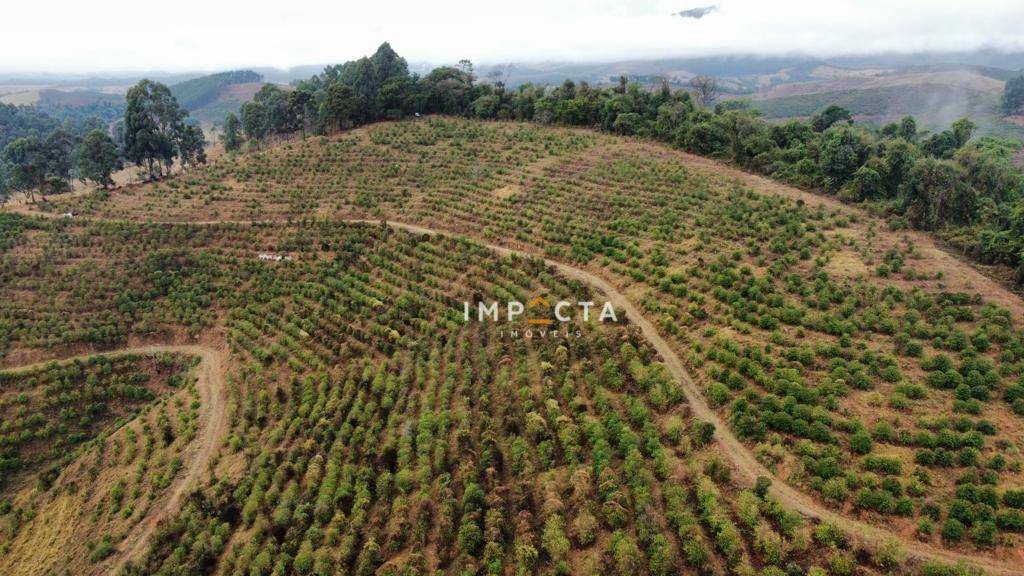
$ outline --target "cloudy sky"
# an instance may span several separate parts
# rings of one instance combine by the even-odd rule
[[[381,41],[390,41],[397,51],[413,62],[450,63],[466,57],[478,63],[621,59],[737,53],[837,55],[898,51],[947,51],[980,48],[1024,50],[1024,1],[1018,0],[774,0],[698,0],[694,2],[651,0],[524,0],[492,2],[481,0],[417,0],[226,2],[215,0],[175,0],[165,3],[130,0],[19,0],[4,6],[4,25],[0,37],[0,71],[92,72],[126,70],[209,70],[248,66],[288,66],[339,62],[371,52]]]

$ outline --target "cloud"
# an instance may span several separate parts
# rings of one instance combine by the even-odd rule
[[[103,0],[103,10],[96,10],[96,3],[61,0],[33,0],[3,4],[3,21],[19,23],[0,32],[0,71],[224,70],[266,65],[280,67],[341,62],[368,54],[385,40],[411,62],[454,63],[466,57],[478,64],[509,62],[606,61],[733,54],[829,56],[886,52],[956,51],[986,48],[1004,51],[1024,51],[1024,3],[1020,0],[985,0],[966,6],[963,0],[830,0],[825,11],[820,0],[578,0],[518,0],[515,11],[477,0],[435,0],[430,10],[444,16],[424,27],[420,0],[347,1],[291,0],[252,10],[237,10],[237,3],[202,0],[174,0],[175,9],[145,22],[138,18],[138,0]],[[680,18],[694,19],[699,11],[704,17],[690,25]]]
[[[684,18],[696,19],[700,19],[718,10],[718,5],[709,5],[711,6],[698,7],[677,12],[672,15]]]

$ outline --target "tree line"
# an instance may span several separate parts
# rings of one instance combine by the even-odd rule
[[[792,185],[833,194],[848,202],[866,202],[889,217],[891,224],[938,232],[983,262],[1016,266],[1018,281],[1024,280],[1021,254],[1024,250],[1024,177],[1012,161],[1020,142],[988,137],[974,138],[975,124],[965,117],[944,130],[931,132],[920,129],[912,116],[878,128],[858,125],[848,110],[831,105],[810,119],[777,124],[767,122],[742,99],[715,102],[717,91],[712,78],[696,78],[692,90],[672,90],[666,81],[645,88],[622,77],[610,88],[569,81],[555,87],[526,84],[510,89],[497,74],[480,83],[469,60],[437,68],[423,77],[409,72],[406,62],[385,42],[372,56],[326,68],[323,72],[288,89],[267,85],[236,115],[227,115],[222,136],[227,149],[236,150],[247,140],[256,147],[270,135],[295,132],[329,133],[371,122],[431,113],[589,127],[624,135],[655,138],[683,150],[720,159]],[[1007,84],[1006,109],[1017,106],[1018,81]]]
[[[0,200],[12,192],[23,192],[33,202],[37,194],[44,195],[71,190],[73,179],[91,182],[98,186],[107,187],[113,184],[112,174],[129,162],[145,169],[148,179],[156,179],[169,174],[176,160],[187,166],[206,162],[205,140],[200,127],[188,122],[188,113],[178,103],[166,85],[148,80],[143,80],[128,90],[123,118],[112,124],[95,117],[77,122],[68,120],[61,125],[44,113],[25,107],[3,107],[0,111],[0,121],[11,128],[12,137],[0,142]]]
[[[988,137],[974,138],[975,125],[966,118],[939,132],[921,131],[912,116],[878,128],[857,125],[848,110],[832,105],[810,119],[774,124],[766,121],[742,99],[715,102],[717,91],[712,78],[696,78],[691,91],[673,89],[663,80],[645,88],[622,77],[610,88],[569,81],[555,87],[526,84],[510,89],[497,74],[480,83],[469,60],[436,68],[424,76],[410,73],[406,61],[385,42],[372,56],[325,68],[323,72],[287,88],[267,84],[235,114],[227,114],[220,137],[229,152],[247,143],[256,148],[271,135],[300,132],[324,134],[378,121],[431,113],[589,127],[624,135],[658,139],[680,149],[721,159],[789,184],[833,194],[848,202],[866,202],[890,217],[891,224],[938,232],[982,262],[1016,267],[1018,281],[1024,281],[1024,198],[1024,177],[1012,161],[1021,143]],[[33,136],[8,144],[2,155],[7,189],[48,192],[67,189],[73,174],[101,185],[110,185],[110,173],[126,160],[146,169],[150,179],[167,174],[176,159],[185,164],[204,162],[201,131],[187,122],[187,115],[165,86],[145,79],[129,91],[124,119],[110,134],[101,132],[82,139],[57,133],[53,138]],[[1019,110],[1023,80],[1008,81],[1004,101],[1007,112]]]

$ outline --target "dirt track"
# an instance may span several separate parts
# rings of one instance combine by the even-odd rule
[[[937,560],[948,563],[965,562],[984,569],[990,574],[1021,575],[1021,566],[994,559],[951,551],[928,544],[902,538],[882,528],[843,516],[816,502],[805,494],[781,481],[765,468],[732,432],[730,428],[704,400],[702,392],[670,345],[658,332],[654,326],[626,297],[607,281],[592,272],[550,259],[545,259],[546,264],[566,276],[589,284],[605,294],[616,307],[624,311],[662,357],[667,368],[682,384],[694,417],[715,424],[715,438],[741,475],[751,484],[759,475],[772,479],[771,494],[785,505],[806,517],[831,523],[841,528],[857,541],[874,546],[896,541],[910,557],[920,560]],[[184,351],[203,355],[204,373],[200,375],[201,389],[205,389],[203,405],[207,420],[198,452],[185,467],[187,473],[172,486],[170,497],[143,521],[139,530],[133,532],[121,545],[113,563],[105,569],[113,573],[143,553],[160,520],[176,511],[189,485],[201,475],[217,446],[226,425],[226,404],[223,398],[223,367],[220,354],[212,349],[203,347],[155,346],[124,350],[119,352]],[[387,226],[414,233],[431,235],[452,233],[413,224],[388,220]],[[541,257],[531,252],[475,241],[502,255]],[[942,251],[954,264],[964,268],[964,273],[995,283]],[[258,224],[262,222],[221,221],[189,222],[193,225],[238,224]],[[1000,286],[1005,298],[1014,298],[1016,310],[1024,306],[1017,297]],[[382,220],[344,219],[348,223],[381,224]],[[215,384],[220,384],[219,390],[214,390]]]
[[[875,547],[896,540],[911,557],[921,560],[939,560],[950,563],[964,561],[985,569],[989,574],[1021,575],[1022,567],[983,557],[977,557],[943,549],[927,544],[903,539],[884,529],[840,515],[819,504],[805,494],[775,478],[755,457],[732,432],[730,428],[706,402],[700,389],[668,342],[660,335],[655,327],[626,297],[607,281],[593,273],[555,260],[545,259],[545,263],[565,276],[591,285],[604,294],[617,309],[624,310],[632,323],[639,327],[642,333],[660,355],[669,371],[681,382],[693,417],[715,424],[715,438],[740,473],[752,484],[759,475],[773,479],[770,493],[788,507],[805,516],[834,524],[850,534],[856,540]],[[420,234],[444,234],[444,232],[413,224],[388,221],[390,227]],[[538,257],[531,253],[496,245],[483,244],[499,254]],[[381,221],[359,220],[347,220],[354,223],[378,223]]]
[[[223,353],[211,347],[198,345],[149,345],[87,354],[61,359],[49,360],[3,370],[5,372],[19,372],[41,367],[56,361],[62,363],[97,356],[117,356],[130,354],[149,355],[164,353],[186,354],[200,357],[201,361],[197,369],[197,379],[196,386],[200,395],[201,408],[198,441],[189,446],[183,462],[183,473],[176,478],[162,498],[134,528],[118,546],[116,553],[109,559],[92,570],[92,574],[116,574],[130,561],[139,559],[146,551],[150,540],[160,522],[178,511],[185,495],[200,479],[218,448],[227,431],[227,406],[224,382],[224,362]]]

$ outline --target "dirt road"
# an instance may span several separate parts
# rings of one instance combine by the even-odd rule
[[[624,310],[631,322],[637,326],[659,354],[672,375],[681,382],[689,405],[695,418],[715,424],[715,439],[722,447],[725,454],[750,484],[760,476],[772,479],[771,495],[788,507],[804,516],[833,524],[841,528],[854,539],[874,547],[895,541],[911,556],[919,560],[938,560],[949,563],[966,562],[985,569],[989,574],[1020,575],[1024,569],[1019,565],[1008,564],[998,560],[950,551],[929,544],[903,539],[884,529],[840,515],[816,502],[805,494],[781,481],[759,462],[704,399],[702,391],[690,375],[673,349],[652,324],[629,299],[604,279],[589,271],[550,259],[544,259],[546,264],[565,276],[588,284],[604,294],[618,310]],[[407,223],[388,221],[390,227],[420,234],[445,234],[445,232]],[[538,255],[498,245],[482,244],[499,254],[538,257]],[[354,223],[381,223],[369,220],[348,220]]]
[[[949,563],[966,562],[984,569],[990,574],[1021,575],[1020,566],[994,559],[966,554],[903,538],[882,528],[843,516],[816,502],[805,494],[781,481],[765,468],[733,433],[728,425],[704,400],[703,393],[668,342],[660,335],[655,327],[628,298],[603,278],[589,271],[546,258],[544,263],[566,276],[591,285],[601,292],[637,326],[659,354],[672,375],[681,382],[694,417],[715,424],[715,438],[740,474],[751,484],[759,475],[773,480],[770,493],[787,507],[807,517],[831,523],[841,528],[857,541],[875,547],[895,541],[910,556],[919,560],[937,560]],[[196,454],[185,466],[186,474],[171,488],[171,493],[162,506],[152,512],[122,544],[114,562],[108,569],[115,572],[131,559],[137,559],[145,550],[158,522],[176,511],[186,490],[202,473],[216,449],[226,426],[225,403],[223,397],[223,368],[220,355],[210,348],[161,346],[121,351],[189,351],[203,356],[204,374],[200,376],[206,422],[203,427],[203,436]],[[388,220],[386,224],[392,228],[414,233],[431,235],[451,233],[414,224]],[[541,255],[530,252],[487,243],[469,238],[500,254],[536,257]],[[204,225],[227,224],[258,224],[262,222],[208,221],[190,223]],[[345,219],[350,223],[381,225],[382,220]]]
[[[56,361],[62,363],[96,356],[149,355],[164,353],[172,353],[198,356],[201,362],[196,368],[196,386],[200,396],[199,434],[193,443],[188,447],[183,459],[183,473],[176,478],[161,499],[129,533],[109,559],[92,570],[92,574],[117,574],[129,561],[138,560],[146,551],[159,523],[177,513],[186,494],[202,477],[226,434],[227,428],[227,403],[224,382],[224,358],[222,352],[211,347],[198,345],[149,345],[81,355],[63,359],[49,360],[3,370],[3,372],[21,372],[41,367]]]

